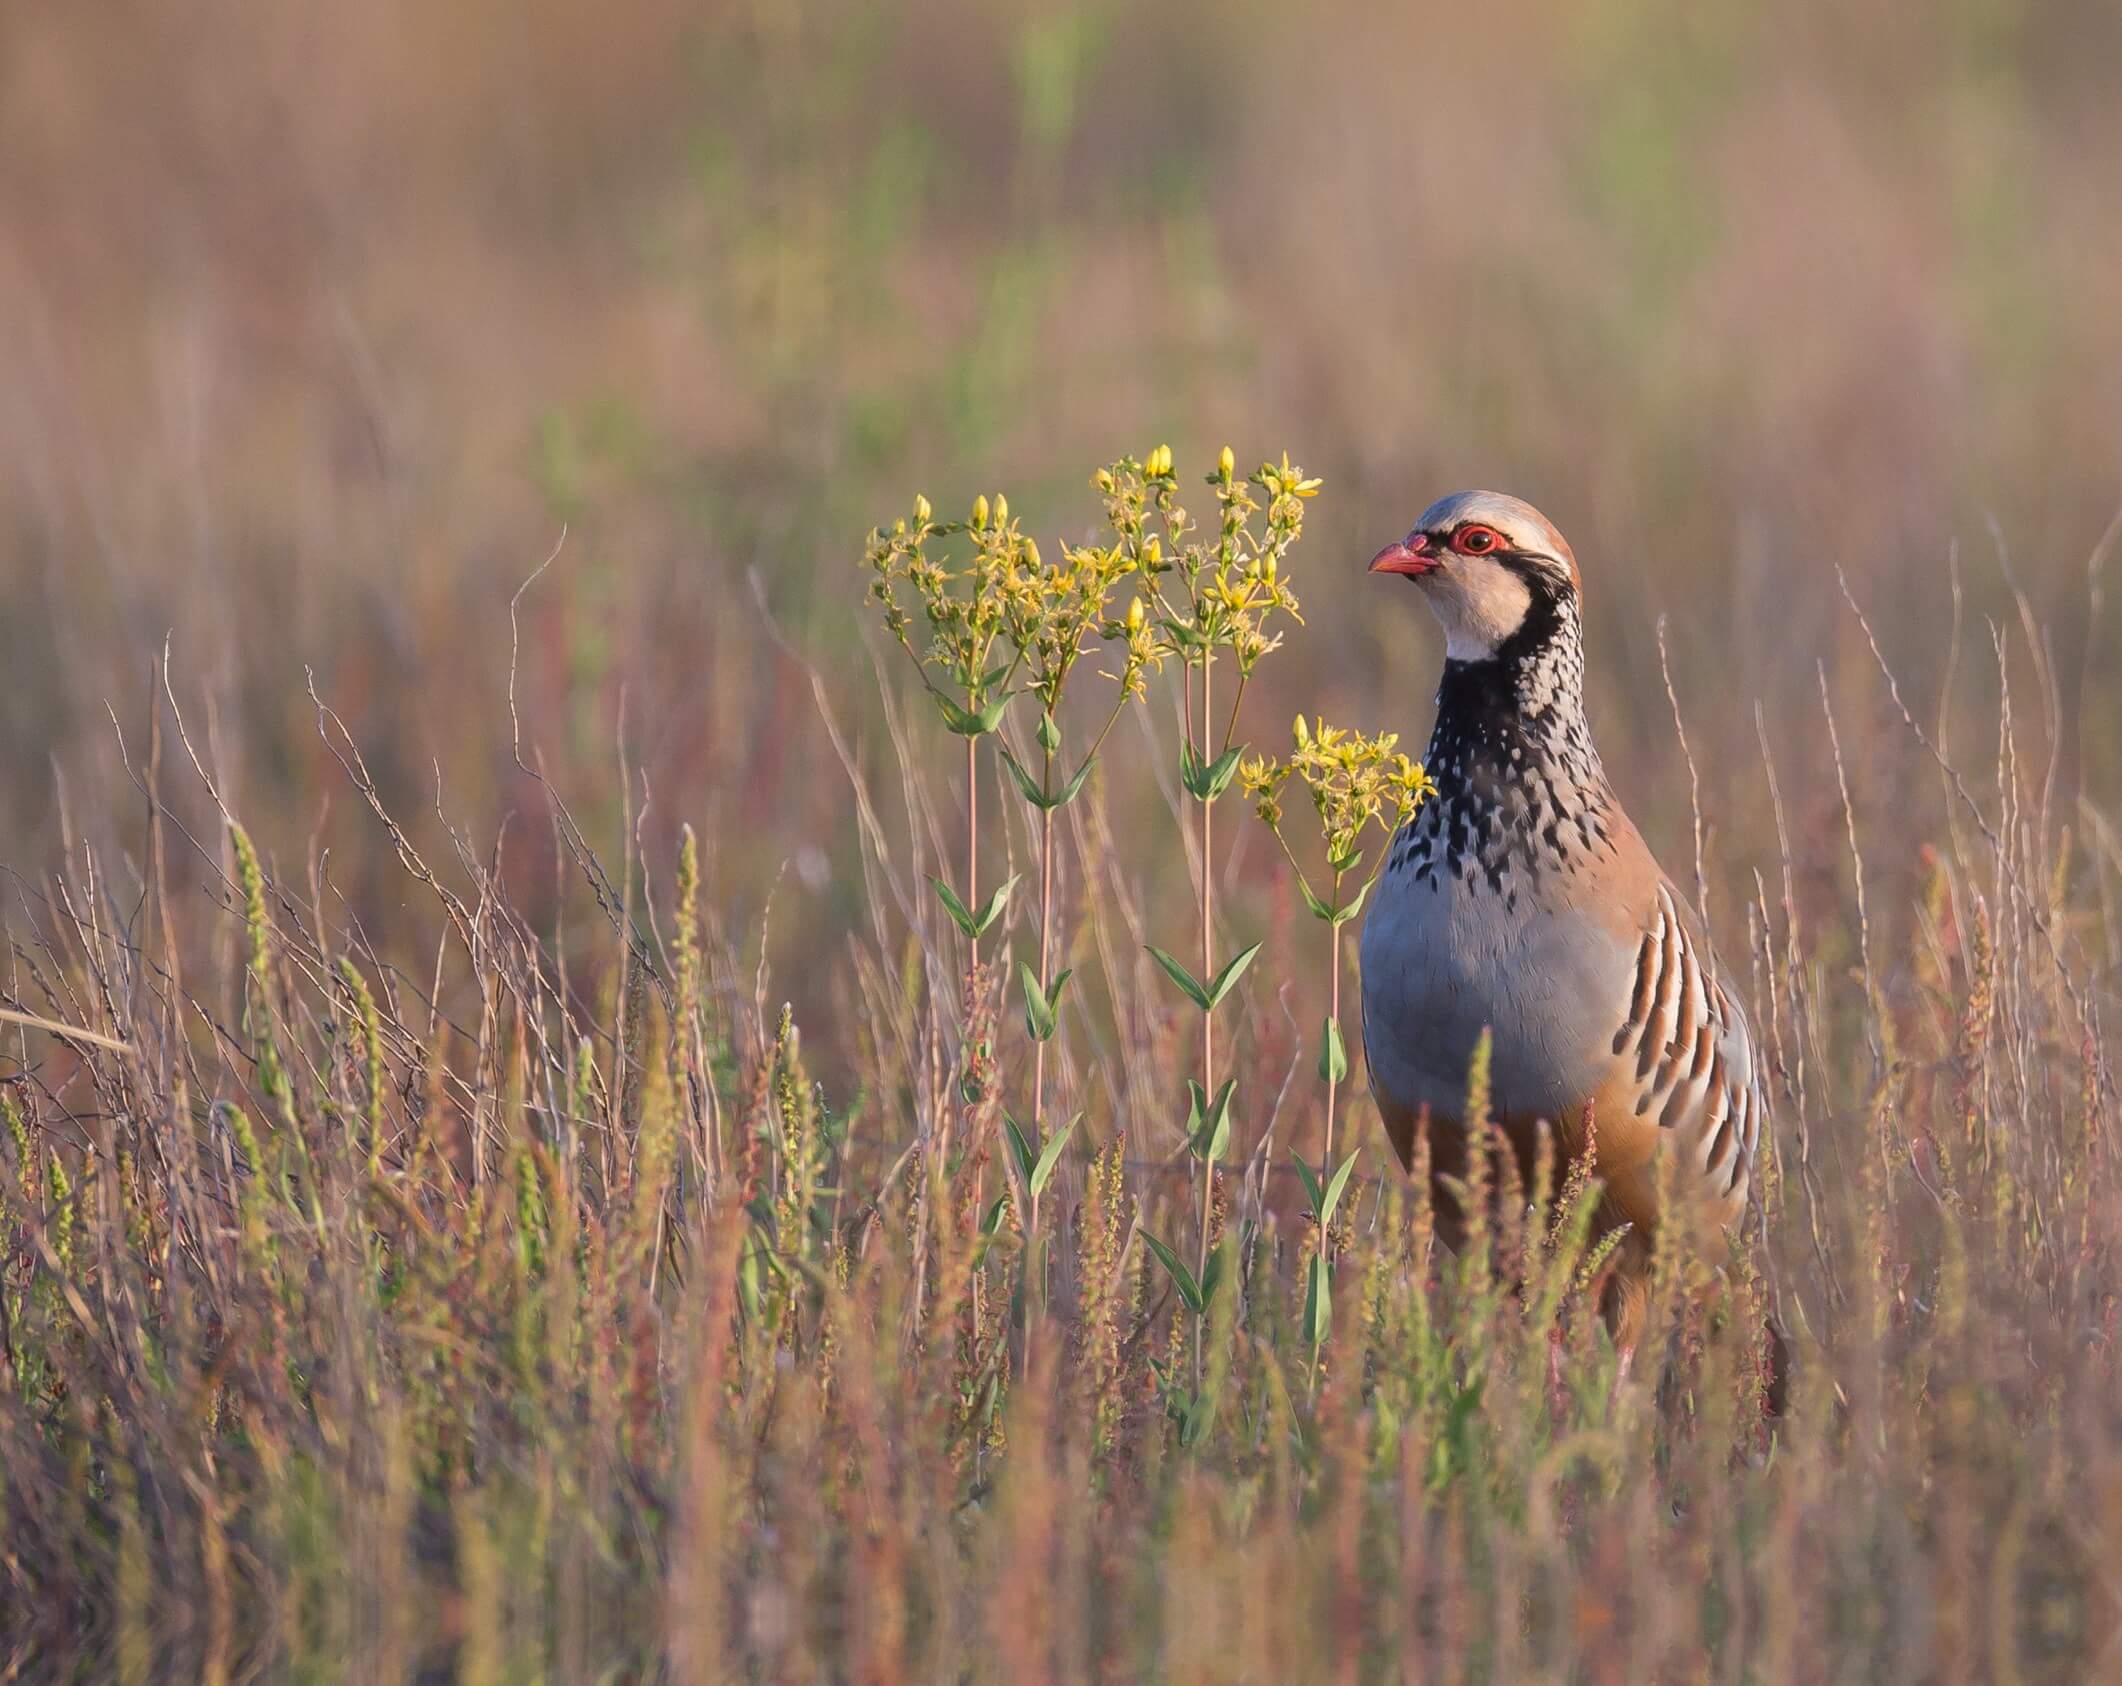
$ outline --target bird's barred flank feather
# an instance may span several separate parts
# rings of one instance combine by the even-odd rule
[[[1625,1061],[1633,1057],[1637,1117],[1655,1113],[1660,1130],[1673,1131],[1692,1124],[1698,1168],[1732,1194],[1751,1165],[1759,1102],[1751,1078],[1750,1048],[1742,1078],[1724,1049],[1735,1037],[1745,1050],[1746,1034],[1723,983],[1710,976],[1669,885],[1660,884],[1656,890],[1655,923],[1640,945],[1629,1013],[1612,1042],[1613,1055]]]

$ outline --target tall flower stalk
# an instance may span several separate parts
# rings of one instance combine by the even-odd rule
[[[1020,960],[1017,968],[1033,1062],[1029,1120],[1024,1126],[1004,1112],[1024,1203],[1027,1364],[1044,1302],[1045,1272],[1039,1209],[1046,1185],[1080,1113],[1050,1131],[1046,1111],[1048,1049],[1057,1034],[1063,992],[1072,972],[1054,970],[1056,816],[1084,787],[1106,738],[1129,700],[1143,693],[1145,672],[1160,665],[1165,653],[1149,631],[1147,611],[1138,597],[1118,619],[1111,612],[1119,584],[1140,565],[1124,544],[1059,548],[1059,562],[1044,562],[1035,543],[1027,540],[1018,549],[1006,592],[1005,634],[1018,656],[1024,692],[1039,703],[1037,777],[1003,744],[1003,763],[1037,817],[1039,872],[1036,968]],[[1083,657],[1101,640],[1117,644],[1121,657],[1113,700],[1082,759],[1065,776],[1060,712],[1064,694]]]
[[[1257,943],[1218,963],[1214,859],[1214,804],[1230,785],[1244,746],[1234,740],[1245,691],[1258,662],[1280,644],[1273,617],[1302,618],[1282,565],[1301,533],[1304,507],[1321,485],[1283,458],[1240,480],[1229,446],[1206,481],[1218,506],[1214,531],[1200,530],[1180,502],[1171,449],[1159,445],[1144,462],[1123,461],[1101,479],[1114,529],[1135,547],[1161,630],[1184,668],[1185,722],[1181,746],[1181,783],[1197,806],[1200,878],[1196,925],[1199,975],[1162,949],[1151,947],[1152,957],[1202,1013],[1199,1078],[1190,1082],[1189,1143],[1200,1166],[1200,1213],[1191,1302],[1200,1320],[1213,1293],[1210,1255],[1216,1166],[1228,1151],[1235,1078],[1218,1081],[1214,1014],[1258,952]],[[1236,684],[1219,728],[1214,674],[1223,656],[1236,668]],[[1195,1386],[1202,1377],[1202,1346],[1195,1342]],[[1157,1252],[1170,1268],[1177,1258],[1160,1244]]]
[[[966,1031],[959,1090],[970,1113],[985,1092],[986,1040],[973,1034],[985,995],[979,959],[979,942],[1000,918],[1018,879],[1013,875],[979,899],[979,740],[998,731],[1012,696],[1011,687],[1022,656],[1005,637],[1011,579],[1035,548],[1010,516],[1006,497],[977,497],[966,522],[937,522],[926,496],[916,496],[911,519],[897,518],[889,529],[871,529],[865,552],[872,600],[881,608],[886,631],[912,656],[916,672],[948,731],[965,740],[966,818],[962,896],[941,876],[929,880],[942,906],[967,941],[963,1012]],[[975,1155],[971,1195],[975,1211],[984,1200],[984,1157]],[[971,1281],[975,1326],[982,1318],[980,1278]],[[948,1121],[936,1165],[947,1164]]]
[[[1386,861],[1384,849],[1351,893],[1348,882],[1363,868],[1365,834],[1375,827],[1387,842],[1435,788],[1422,767],[1397,750],[1397,735],[1368,736],[1298,715],[1293,727],[1293,754],[1284,762],[1261,756],[1240,764],[1240,784],[1287,857],[1308,910],[1328,927],[1329,985],[1316,1070],[1326,1089],[1321,1164],[1316,1172],[1300,1152],[1293,1152],[1319,1232],[1317,1248],[1308,1266],[1303,1323],[1315,1367],[1331,1321],[1332,1221],[1357,1157],[1353,1152],[1336,1167],[1334,1153],[1338,1091],[1350,1068],[1340,1021],[1343,929],[1358,916]],[[1282,792],[1293,777],[1308,796],[1323,844],[1326,894],[1318,892],[1283,831]]]
[[[871,531],[865,553],[872,600],[880,606],[887,631],[913,657],[916,672],[948,731],[965,739],[966,819],[962,896],[940,877],[929,880],[948,914],[968,941],[968,982],[977,978],[980,940],[997,921],[1015,885],[1014,876],[979,901],[978,742],[999,729],[1012,694],[1010,687],[1022,656],[1005,637],[1011,579],[1031,542],[1011,519],[1006,498],[981,495],[965,522],[936,522],[928,498],[916,496],[912,517]],[[958,567],[930,550],[941,541],[962,537],[971,539],[971,556]],[[910,593],[918,608],[910,611],[901,599]],[[926,630],[917,648],[916,632]]]
[[[1005,630],[1022,666],[1023,692],[1039,702],[1037,777],[1004,745],[1000,753],[1020,793],[1036,813],[1040,840],[1036,970],[1018,963],[1034,1057],[1031,1121],[1036,1127],[1044,1121],[1046,1052],[1054,1033],[1061,992],[1070,973],[1052,971],[1055,867],[1054,831],[1057,812],[1081,792],[1106,738],[1130,698],[1141,694],[1143,670],[1162,661],[1162,651],[1144,637],[1147,615],[1138,599],[1119,621],[1110,616],[1114,592],[1137,565],[1122,546],[1059,546],[1060,562],[1043,563],[1036,545],[1027,540],[1008,585]],[[1063,777],[1061,699],[1082,657],[1098,639],[1117,640],[1123,653],[1114,699],[1082,760]]]
[[[978,903],[977,742],[998,729],[1013,696],[1030,696],[1038,705],[1036,774],[1002,743],[1002,763],[1037,817],[1039,876],[1035,964],[1019,960],[1017,970],[1032,1058],[1031,1101],[1026,1123],[1003,1111],[1018,1222],[1023,1231],[1027,1359],[1045,1296],[1039,1204],[1076,1120],[1050,1130],[1047,1118],[1047,1068],[1069,970],[1054,971],[1057,812],[1080,793],[1115,722],[1170,652],[1140,595],[1118,614],[1113,602],[1124,581],[1144,568],[1142,548],[1117,527],[1109,545],[1057,546],[1059,561],[1048,561],[1000,496],[976,499],[968,522],[937,523],[926,499],[917,498],[912,519],[871,533],[867,552],[872,597],[882,608],[887,629],[909,653],[947,728],[967,740],[967,831],[964,895],[933,879],[938,898],[969,941],[969,993],[978,972],[978,943],[1002,912],[1015,878]],[[1067,771],[1061,713],[1064,696],[1084,657],[1101,644],[1117,647],[1114,699],[1079,762]],[[960,566],[939,558],[945,541],[969,541],[971,556]],[[1001,1214],[1000,1202],[982,1229],[991,1233]],[[925,623],[926,642],[916,647],[916,632]]]

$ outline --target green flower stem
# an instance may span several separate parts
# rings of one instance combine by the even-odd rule
[[[1203,979],[1215,977],[1213,936],[1214,886],[1212,846],[1213,803],[1213,796],[1200,803],[1201,831],[1200,944]],[[1212,1156],[1203,1155],[1197,1278],[1206,1274],[1210,1245],[1215,1164]],[[1212,759],[1212,676],[1213,650],[1205,653],[1201,668],[1200,757],[1204,764]],[[1204,1095],[1216,1094],[1214,1020],[1212,1010],[1202,1014],[1201,1084]],[[1206,1328],[1197,1326],[1195,1348],[1195,1377],[1197,1388],[1202,1380]]]
[[[1040,1243],[1041,1188],[1028,1186],[1025,1236],[1024,1375],[1033,1374],[1038,1329],[1045,1308],[1045,1259]],[[1050,988],[1052,978],[1050,960],[1053,878],[1054,809],[1043,805],[1040,811],[1040,890],[1038,947],[1038,970],[1041,989]],[[1046,1139],[1044,1100],[1048,1037],[1035,1037],[1031,1123],[1034,1150]],[[1053,751],[1042,742],[1041,795],[1053,795]]]
[[[1082,765],[1095,759],[1107,737],[1121,716],[1129,699],[1129,693],[1123,686],[1113,708],[1094,739]]]
[[[1053,884],[1054,806],[1040,807],[1040,891],[1038,949],[1038,972],[1042,990],[1052,986],[1051,939]],[[1033,1101],[1030,1120],[1044,1138],[1044,1107],[1047,1037],[1039,1037],[1034,1041]],[[1053,796],[1054,752],[1047,748],[1043,752],[1041,794],[1047,797]],[[1032,1194],[1030,1206],[1031,1227],[1036,1232],[1040,1196]]]
[[[966,741],[967,819],[965,866],[966,890],[965,904],[970,908],[978,905],[977,853],[978,811],[977,738],[968,736]],[[968,977],[977,971],[979,937],[973,934],[969,939]]]
[[[977,737],[967,736],[966,744],[967,820],[965,862],[968,906],[977,906],[977,852],[978,816]],[[973,995],[977,980],[979,937],[968,932],[968,956],[966,980],[966,1058],[971,1058]],[[985,1205],[985,1163],[975,1155],[973,1210],[978,1213]],[[972,1284],[976,1322],[981,1317],[984,1273],[975,1273]]]
[[[1234,695],[1219,754],[1234,741],[1239,713],[1250,676],[1250,671],[1241,665],[1238,684]]]
[[[1330,927],[1329,1019],[1335,1026],[1339,1025],[1341,980],[1341,942],[1343,921],[1331,920]],[[1331,1174],[1334,1161],[1334,1142],[1338,1080],[1333,1065],[1328,1065],[1324,1139],[1324,1162],[1327,1174]],[[1339,909],[1342,873],[1334,874],[1333,906]]]
[[[1335,1063],[1330,1060],[1328,1066],[1322,1177],[1332,1177],[1335,1167],[1334,1145],[1338,1075]],[[1342,966],[1340,961],[1343,920],[1329,920],[1330,945],[1329,1017],[1334,1026],[1339,1027]],[[1333,1258],[1331,1224],[1322,1227],[1319,1245],[1327,1260],[1327,1271],[1330,1278]],[[1320,1347],[1315,1343],[1312,1353],[1309,1395],[1315,1401]],[[1336,872],[1332,904],[1337,910],[1341,905],[1341,873]]]

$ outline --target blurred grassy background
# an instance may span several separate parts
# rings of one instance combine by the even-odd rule
[[[756,593],[827,684],[865,754],[882,752],[855,565],[863,529],[924,491],[948,509],[1001,485],[1044,534],[1087,529],[1092,465],[1168,438],[1192,474],[1228,439],[1246,462],[1286,445],[1327,483],[1297,570],[1311,624],[1265,671],[1251,737],[1276,737],[1298,704],[1421,739],[1438,650],[1425,617],[1360,580],[1360,562],[1441,490],[1485,483],[1532,497],[1573,537],[1590,579],[1595,703],[1610,764],[1676,867],[1686,812],[1652,634],[1664,612],[1720,852],[1761,853],[1757,696],[1775,736],[1797,734],[1796,824],[1838,833],[1813,664],[1851,692],[1843,730],[1863,749],[1884,705],[1833,581],[1846,567],[1919,699],[1945,660],[1955,542],[1973,616],[2009,613],[1999,549],[2052,632],[2063,814],[2084,767],[2114,773],[2122,670],[2088,614],[2087,558],[2122,499],[2122,220],[2114,194],[2122,12],[2100,0],[1696,7],[1667,0],[1360,5],[630,4],[154,5],[8,6],[0,29],[0,861],[42,862],[125,786],[108,705],[141,755],[154,658],[169,633],[176,694],[238,806],[288,867],[312,836],[339,843],[331,878],[373,924],[388,926],[401,886],[318,736],[301,669],[311,665],[401,813],[428,810],[438,783],[471,836],[543,801],[508,756],[509,597],[568,528],[560,558],[523,600],[522,731],[602,849],[621,834],[621,736],[653,853],[685,817],[715,841],[715,892],[743,920],[789,867],[775,948],[805,956],[845,927],[860,889],[847,798],[801,667],[766,637]],[[1931,768],[1897,755],[1859,779],[1860,815],[1877,818]],[[519,896],[552,871],[539,820],[517,829]]]
[[[2122,11],[2111,0],[16,0],[0,7],[0,969],[7,999],[140,1042],[141,1053],[7,1056],[30,1187],[0,1214],[9,1585],[60,1590],[16,1601],[68,1640],[145,1614],[229,1640],[226,1538],[266,1657],[724,1643],[764,1670],[884,1639],[905,1588],[907,1655],[975,1656],[982,1622],[1009,1636],[996,1677],[1030,1678],[1048,1588],[1055,1628],[1122,1657],[1278,1659],[1329,1633],[1352,1675],[1436,1614],[1443,1656],[1564,1644],[1524,1591],[1552,1577],[1592,1648],[1676,1659],[1700,1639],[1731,1671],[2064,1677],[2121,1632],[2100,1567],[2116,1560],[2112,1107],[2122,656],[2099,615],[2096,557],[2122,505]],[[1791,1455],[1743,1458],[1729,1340],[1670,1390],[1573,1321],[1569,1403],[1548,1329],[1433,1320],[1393,1214],[1335,1290],[1344,1308],[1313,1446],[1294,1482],[1258,1464],[1298,1447],[1286,1286],[1303,1231],[1251,1282],[1243,1387],[1282,1391],[1210,1464],[1176,1458],[1133,1347],[1013,1387],[994,1509],[960,1460],[1009,1371],[1008,1297],[931,1236],[971,1235],[983,1146],[951,1164],[953,999],[871,877],[923,865],[907,811],[961,796],[924,711],[900,757],[875,674],[881,650],[857,565],[869,527],[918,493],[944,514],[1005,488],[1041,541],[1088,534],[1091,469],[1173,446],[1196,476],[1224,442],[1326,480],[1291,569],[1310,622],[1266,663],[1239,735],[1279,749],[1298,707],[1368,729],[1427,727],[1440,640],[1411,595],[1361,575],[1438,493],[1484,483],[1538,502],[1573,539],[1586,574],[1600,745],[1652,846],[1691,882],[1688,780],[1660,675],[1656,627],[1668,618],[1708,821],[1710,913],[1780,1086],[1762,1260],[1802,1344]],[[1116,733],[1058,852],[1080,1282],[1117,1281],[1112,1218],[1178,1231],[1177,997],[1112,952],[1189,925],[1161,795],[1176,732]],[[696,1276],[661,1272],[672,1119],[777,1156],[774,1247],[812,1256],[789,1164],[843,1130],[831,1218],[887,1261],[807,1302],[811,1328],[732,1322],[735,1211],[682,1172],[670,1210]],[[652,1054],[617,945],[512,750],[511,714],[644,922],[672,931],[673,838],[699,829],[712,1006],[693,1022],[682,1093]],[[1228,1066],[1246,1075],[1234,1157],[1263,1141],[1323,978],[1260,828],[1227,803],[1227,951],[1264,934]],[[409,876],[320,730],[309,671],[483,940]],[[156,700],[164,639],[192,747],[268,857],[231,918],[229,836]],[[1565,1497],[1569,1554],[1549,1538],[1550,1432],[1614,1448],[1615,1489]],[[1842,600],[1838,567],[1871,617],[1912,709],[1966,772],[1967,801],[1909,735]],[[356,1081],[334,955],[385,995],[389,1061]],[[1099,1295],[1104,1336],[1179,1354],[1175,1303]],[[516,1210],[469,1198],[449,1136],[508,1146]],[[883,809],[879,847],[860,848],[821,695]],[[1026,1056],[1010,1013],[966,1140],[993,1130]],[[1026,860],[1021,803],[986,805],[984,887]],[[159,726],[167,902],[142,893]],[[869,1221],[921,1145],[919,1223]],[[273,1106],[267,1025],[315,1105]],[[373,1107],[367,1178],[350,1154],[353,1095]]]

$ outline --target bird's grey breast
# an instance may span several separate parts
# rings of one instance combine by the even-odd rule
[[[1613,1037],[1612,1003],[1626,1000],[1635,949],[1618,936],[1596,905],[1576,898],[1518,895],[1478,869],[1421,872],[1404,862],[1389,866],[1374,893],[1361,944],[1364,1028],[1372,1079],[1399,1105],[1457,1118],[1463,1106],[1470,1060],[1484,1026],[1493,1033],[1492,1097],[1503,1115],[1554,1117],[1589,1094]]]

